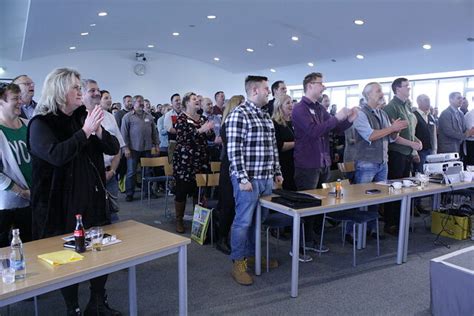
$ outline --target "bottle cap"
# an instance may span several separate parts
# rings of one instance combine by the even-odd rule
[[[12,229],[12,234],[17,235],[15,234],[19,234],[19,230],[17,227],[16,229]]]

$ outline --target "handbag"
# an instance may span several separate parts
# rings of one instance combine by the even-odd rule
[[[89,156],[88,155],[88,160],[95,172],[100,184],[102,188],[105,193],[105,207],[106,211],[108,211],[112,213],[116,213],[120,210],[118,202],[118,196],[114,196],[112,193],[107,190],[103,181],[96,167],[93,163]]]

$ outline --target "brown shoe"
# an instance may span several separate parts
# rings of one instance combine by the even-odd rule
[[[269,268],[274,269],[278,267],[279,265],[278,261],[275,259],[270,259],[269,264]],[[254,267],[255,265],[255,257],[250,257],[246,260],[248,260],[248,264],[250,267]],[[266,257],[262,256],[261,262],[261,266],[262,268],[266,268],[267,264],[267,260]]]
[[[186,202],[179,202],[175,201],[176,222],[176,232],[177,232],[181,234],[185,232],[184,223],[183,219],[185,210]]]
[[[177,219],[176,224],[176,232],[181,234],[185,233],[185,231],[183,219]]]
[[[248,260],[245,259],[241,260],[236,260],[233,262],[232,275],[232,276],[237,283],[248,286],[253,284],[253,279],[251,275],[247,272],[247,261]]]

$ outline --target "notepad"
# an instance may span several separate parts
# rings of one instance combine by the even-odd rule
[[[69,250],[60,250],[62,251],[53,252],[40,255],[38,255],[38,258],[41,259],[54,266],[59,265],[65,264],[78,261],[83,259],[84,257],[81,255],[73,251]]]

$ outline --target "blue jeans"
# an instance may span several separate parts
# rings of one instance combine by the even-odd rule
[[[252,191],[241,191],[236,177],[232,175],[231,179],[233,187],[233,193],[235,201],[235,215],[231,229],[231,247],[232,251],[230,256],[232,260],[241,260],[255,255],[255,221],[254,216],[258,201],[261,196],[270,195],[273,187],[273,179],[255,179],[251,180],[252,187]],[[268,213],[268,209],[262,208],[262,223]]]
[[[133,196],[135,189],[136,175],[136,171],[139,160],[143,157],[147,157],[147,158],[151,157],[151,150],[143,151],[137,151],[131,150],[130,158],[127,159],[127,164],[126,187],[126,196]],[[145,176],[151,176],[151,169],[146,167],[145,172]]]
[[[112,176],[106,184],[106,188],[108,192],[110,192],[113,196],[118,197],[119,190],[118,185],[118,181],[116,176]],[[118,213],[114,212],[111,212],[110,215],[111,219],[111,223],[114,223],[119,221],[119,218]]]
[[[383,163],[376,163],[365,161],[361,161],[355,160],[355,177],[354,179],[356,184],[363,183],[378,182],[387,180],[388,172],[388,166],[387,162]],[[370,231],[375,231],[375,223],[376,222],[372,221],[367,224],[367,229],[370,233]],[[346,222],[346,232],[352,234],[352,222]],[[372,205],[368,207],[368,211],[376,212],[378,209],[378,205]]]

